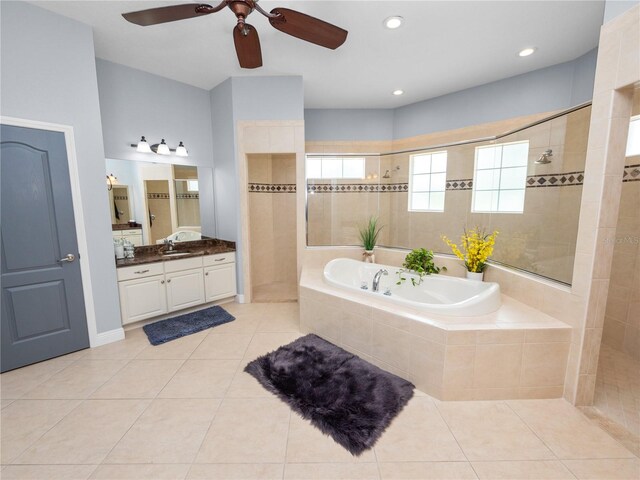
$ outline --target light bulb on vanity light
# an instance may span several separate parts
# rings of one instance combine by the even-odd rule
[[[188,157],[188,153],[182,141],[180,141],[178,146],[176,149],[175,153],[177,156],[184,157]]]
[[[156,153],[162,155],[168,155],[170,154],[170,150],[164,139],[162,139],[160,144],[158,145]]]
[[[136,148],[137,152],[146,153],[151,153],[152,151],[147,141],[146,140],[145,136],[142,136],[140,141],[138,143]]]

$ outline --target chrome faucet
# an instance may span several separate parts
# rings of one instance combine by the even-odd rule
[[[382,275],[388,275],[388,271],[384,269],[380,269],[375,275],[373,279],[372,287],[372,291],[374,292],[378,292],[379,290],[379,283]]]
[[[164,239],[164,243],[167,247],[167,251],[173,251],[174,249],[174,245],[173,240],[168,239]]]

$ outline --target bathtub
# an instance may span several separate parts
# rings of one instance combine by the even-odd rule
[[[457,317],[468,317],[484,315],[497,311],[501,305],[501,297],[499,284],[491,282],[482,282],[440,275],[429,275],[424,277],[421,284],[414,286],[411,281],[412,276],[417,281],[419,277],[413,274],[402,273],[407,280],[398,285],[400,268],[392,266],[373,264],[346,258],[337,258],[326,264],[323,276],[326,283],[338,287],[354,290],[378,299],[386,299],[390,302],[400,304],[424,312]],[[389,274],[381,277],[378,292],[373,292],[372,285],[375,274],[382,269],[386,270]]]

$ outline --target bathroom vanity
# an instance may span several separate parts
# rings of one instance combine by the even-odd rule
[[[235,251],[231,241],[212,245],[202,242],[187,242],[188,248],[167,252],[158,247],[154,250],[149,247],[142,247],[141,252],[136,252],[136,258],[116,261],[122,322],[125,325],[204,304],[233,298],[236,294],[236,274]]]

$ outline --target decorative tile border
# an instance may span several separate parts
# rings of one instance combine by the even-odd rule
[[[253,183],[249,183],[248,191],[251,193],[296,193],[296,184],[273,184]]]
[[[471,190],[473,186],[473,179],[455,179],[451,180],[446,180],[446,191],[455,190]]]
[[[312,193],[383,193],[408,192],[408,183],[382,184],[366,184],[362,183],[342,184],[330,184],[322,183],[320,184],[311,184],[307,185],[307,192]],[[584,180],[584,172],[571,172],[556,174],[551,174],[528,176],[526,182],[526,188],[555,187],[582,185]],[[473,179],[451,179],[446,181],[446,191],[459,191],[472,190],[473,186]],[[633,180],[640,179],[640,168],[638,168]]]
[[[629,182],[640,181],[640,164],[636,164],[632,165],[625,166],[623,176],[623,182]]]
[[[170,197],[168,193],[147,193],[147,199],[170,199]]]
[[[327,184],[311,184],[307,185],[307,191],[310,193],[383,193],[404,192],[408,191],[408,183],[386,184],[369,184],[355,183],[353,184],[339,184],[335,185]]]
[[[199,193],[184,193],[180,194],[176,194],[176,198],[179,199],[199,199]]]
[[[530,176],[527,177],[527,188],[554,187],[570,186],[579,185],[583,185],[584,179],[584,171],[578,171],[576,172],[571,172],[556,174],[549,174]]]

